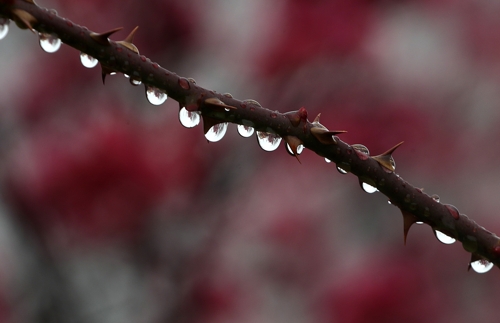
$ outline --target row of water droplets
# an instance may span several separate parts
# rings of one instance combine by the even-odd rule
[[[38,33],[39,39],[39,43],[41,47],[45,52],[50,53],[54,53],[58,51],[62,43],[60,39],[56,36],[52,34]],[[8,33],[10,20],[4,17],[0,17],[0,40],[6,37]]]

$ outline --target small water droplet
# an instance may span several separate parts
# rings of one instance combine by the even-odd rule
[[[57,51],[61,46],[61,41],[57,36],[49,34],[45,34],[41,33],[39,35],[39,42],[41,47],[45,52],[49,53],[53,53]]]
[[[440,201],[440,197],[438,195],[434,194],[430,197],[433,199],[433,200],[439,203]]]
[[[370,193],[374,193],[378,191],[379,190],[375,187],[364,182],[362,184],[362,189],[366,192],[372,194]]]
[[[345,170],[339,166],[337,166],[337,169],[339,173],[343,174],[347,174],[349,172]]]
[[[129,82],[131,82],[129,83],[135,86],[137,86],[143,83],[141,81],[136,79],[130,78]]]
[[[414,222],[418,225],[420,225],[424,223],[421,221],[418,221]]]
[[[446,244],[451,244],[455,242],[456,240],[453,238],[437,230],[434,230],[435,235],[436,237],[441,243]]]
[[[332,161],[327,158],[325,158],[325,162],[328,163],[332,163],[330,162]]]
[[[254,128],[250,126],[240,125],[238,125],[237,128],[237,130],[240,136],[247,138],[254,134]]]
[[[388,204],[392,205],[390,204],[392,204],[390,200],[388,200]]]
[[[470,263],[470,265],[475,272],[480,273],[485,273],[489,271],[493,267],[493,263],[485,259],[480,259]]]
[[[229,93],[224,93],[223,95],[228,98],[233,98],[233,96]]]
[[[189,111],[184,107],[182,107],[179,111],[179,120],[182,125],[187,128],[191,128],[197,126],[200,122],[200,115],[198,111]]]
[[[459,213],[458,209],[454,206],[449,204],[445,204],[445,206],[454,219],[458,220],[460,216]]]
[[[9,24],[10,20],[6,18],[0,18],[0,40],[4,38],[5,38],[8,33],[9,29]]]
[[[81,52],[80,57],[81,62],[83,66],[87,68],[91,68],[95,67],[98,63],[98,60],[89,55],[85,53]]]
[[[222,139],[224,136],[226,132],[228,127],[228,123],[220,123],[211,127],[207,133],[205,135],[206,139],[211,142],[216,142]]]
[[[160,105],[166,101],[168,97],[166,93],[159,89],[154,87],[148,86],[146,88],[146,95],[149,102],[154,105]]]
[[[282,138],[279,135],[266,132],[264,132],[256,131],[258,142],[261,148],[266,151],[272,151],[276,150],[281,142]]]

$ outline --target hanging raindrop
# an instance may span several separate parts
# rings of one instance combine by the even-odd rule
[[[89,55],[85,53],[81,52],[80,57],[82,65],[87,68],[92,68],[96,66],[98,64],[98,60]]]
[[[49,53],[53,53],[57,51],[61,46],[61,40],[54,35],[40,33],[39,36],[39,42],[41,47],[45,52]]]
[[[6,18],[0,18],[0,40],[4,38],[5,38],[8,33],[9,29],[9,24],[10,20]]]
[[[240,125],[238,125],[237,128],[237,130],[240,136],[247,138],[254,134],[254,128],[250,126]]]
[[[330,162],[332,161],[327,158],[325,158],[325,162],[328,163],[332,163]]]
[[[154,105],[160,105],[164,103],[167,99],[168,97],[166,93],[159,89],[154,87],[148,86],[146,88],[146,95],[149,102]]]
[[[362,182],[362,189],[366,192],[372,194],[370,193],[374,193],[378,191],[379,190],[375,187],[364,182]]]
[[[300,155],[302,152],[304,148],[305,147],[301,144],[299,145],[298,145],[296,149],[297,151],[297,155]],[[288,153],[293,156],[294,154],[294,153],[288,143],[287,142],[286,146]]]
[[[434,230],[435,235],[436,237],[441,243],[446,244],[451,244],[455,242],[456,240],[453,238],[437,230]]]
[[[342,168],[338,166],[337,165],[337,169],[339,173],[343,174],[347,174],[349,172],[347,171]]]
[[[273,151],[277,149],[282,139],[279,135],[270,133],[257,131],[256,133],[257,135],[258,142],[261,148],[266,151]]]
[[[228,123],[220,123],[211,127],[207,133],[205,135],[206,139],[211,142],[216,142],[222,139],[224,136],[226,132],[228,127]]]
[[[134,85],[132,86],[137,86],[142,84],[142,82],[141,81],[136,79],[130,78],[129,80],[130,84]]]
[[[189,111],[184,107],[182,107],[179,111],[179,120],[182,125],[187,128],[191,128],[197,126],[200,122],[200,113],[197,111]]]
[[[475,272],[480,273],[485,273],[489,271],[493,266],[493,263],[485,259],[480,259],[470,263],[470,265]]]

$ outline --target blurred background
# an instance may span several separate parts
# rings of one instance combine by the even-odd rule
[[[301,155],[301,165],[281,147],[272,153],[262,151],[254,138],[241,138],[232,124],[222,142],[206,142],[201,126],[189,130],[179,125],[177,103],[170,99],[160,107],[147,103],[142,86],[133,88],[122,74],[108,77],[103,87],[99,68],[83,68],[77,51],[64,45],[53,55],[41,50],[36,36],[11,24],[8,36],[0,42],[0,322],[156,322],[285,322],[289,323],[426,322],[498,322],[499,274],[497,267],[484,275],[466,271],[470,256],[459,244],[441,245],[427,225],[413,226],[404,247],[402,217],[383,195],[363,193],[354,176],[339,174],[333,165],[307,150]],[[200,86],[243,99],[255,99],[268,108],[283,112],[307,107],[310,120],[321,111],[323,124],[333,130],[348,130],[341,138],[350,144],[362,143],[376,155],[405,140],[395,154],[398,174],[409,182],[457,208],[493,232],[499,233],[500,151],[500,2],[492,0],[308,0],[195,0],[107,1],[39,0],[39,5],[57,10],[60,15],[99,33],[122,25],[125,29],[111,38],[121,40],[138,24],[135,42],[141,53],[181,76],[194,78]]]

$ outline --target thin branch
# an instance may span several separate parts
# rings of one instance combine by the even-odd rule
[[[297,149],[301,145],[337,164],[340,169],[355,175],[362,186],[375,188],[388,197],[392,205],[396,206],[402,211],[404,222],[404,238],[413,223],[420,221],[426,223],[434,229],[461,242],[465,250],[471,253],[471,262],[487,260],[500,267],[500,238],[459,212],[454,206],[441,204],[436,196],[430,196],[407,182],[394,172],[395,166],[392,154],[399,144],[380,155],[371,157],[363,145],[350,145],[340,140],[336,135],[344,131],[330,131],[320,123],[319,116],[312,122],[308,121],[307,109],[301,108],[297,111],[282,113],[264,108],[254,100],[239,101],[228,94],[222,94],[200,87],[192,80],[181,77],[165,69],[139,53],[136,47],[132,44],[133,32],[123,41],[112,41],[107,38],[120,29],[115,29],[98,34],[59,16],[53,11],[39,7],[30,0],[0,0],[0,15],[15,21],[18,26],[42,33],[54,35],[70,46],[99,60],[102,66],[103,80],[107,73],[119,72],[129,75],[132,80],[140,81],[147,87],[154,87],[164,92],[189,111],[200,113],[203,118],[205,134],[213,125],[229,122],[252,127],[265,139],[268,134],[279,135],[288,143],[294,156],[298,157]]]

